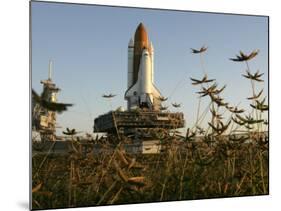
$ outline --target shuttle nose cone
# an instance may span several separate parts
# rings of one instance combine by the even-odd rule
[[[144,56],[148,56],[149,54],[149,53],[148,49],[144,48],[142,52],[143,57]]]

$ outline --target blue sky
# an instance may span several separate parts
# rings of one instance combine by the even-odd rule
[[[249,102],[245,99],[251,95],[251,89],[250,82],[241,76],[246,70],[245,64],[232,62],[228,58],[233,57],[241,50],[247,53],[257,48],[261,51],[256,58],[250,61],[250,67],[253,72],[259,69],[264,75],[265,83],[258,85],[258,89],[264,88],[266,94],[268,90],[268,30],[266,17],[229,15],[204,13],[141,9],[52,3],[32,2],[32,87],[39,92],[43,89],[39,81],[48,77],[48,60],[53,59],[54,65],[53,81],[63,90],[59,95],[59,101],[68,102],[76,104],[68,112],[58,115],[58,124],[63,128],[58,130],[58,134],[66,127],[75,128],[81,131],[92,132],[93,119],[99,115],[108,112],[111,108],[109,101],[101,97],[103,94],[111,92],[118,95],[111,101],[113,109],[121,106],[126,107],[124,96],[127,86],[127,47],[129,40],[133,35],[138,24],[142,21],[148,30],[149,38],[153,43],[155,55],[154,60],[154,71],[155,84],[164,96],[169,96],[167,104],[172,111],[182,111],[185,115],[187,126],[194,124],[198,102],[197,87],[192,86],[189,77],[202,78],[202,72],[199,55],[190,54],[190,48],[200,48],[203,44],[209,47],[203,57],[206,70],[210,78],[216,78],[220,86],[227,84],[223,97],[232,104],[236,104],[245,109],[249,109]],[[181,109],[177,110],[171,107],[172,102],[182,103]],[[204,98],[201,105],[203,110],[207,102]]]

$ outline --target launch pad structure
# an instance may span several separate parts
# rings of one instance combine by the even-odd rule
[[[129,135],[137,130],[146,129],[165,129],[170,130],[184,127],[184,118],[183,113],[179,112],[175,113],[168,112],[152,111],[111,111],[106,114],[101,115],[95,119],[94,124],[94,132],[121,133],[125,135]]]
[[[47,141],[56,141],[56,118],[57,116],[55,111],[52,111],[47,109],[43,107],[39,104],[35,102],[34,97],[32,97],[32,128],[39,132],[41,140],[46,142]],[[47,80],[43,80],[42,79],[41,84],[43,84],[43,93],[41,97],[41,98],[47,102],[53,102],[53,103],[57,102],[57,94],[60,90],[52,80],[52,61],[50,61],[49,64],[49,71],[48,78]]]
[[[94,121],[94,132],[99,132],[119,135],[121,133],[125,135],[135,135],[139,132],[144,135],[148,135],[148,131],[163,129],[169,132],[171,130],[181,128],[185,126],[184,116],[182,112],[175,112],[163,111],[162,102],[166,100],[154,84],[154,50],[152,42],[149,42],[147,30],[141,22],[135,32],[134,39],[130,39],[128,46],[128,83],[124,98],[127,102],[127,110],[125,111],[118,110],[114,111],[109,111],[108,113],[98,116]]]

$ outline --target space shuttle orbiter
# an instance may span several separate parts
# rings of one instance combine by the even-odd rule
[[[161,106],[161,101],[158,99],[161,98],[161,94],[154,84],[154,57],[153,46],[151,42],[149,42],[147,31],[142,23],[140,23],[137,28],[135,34],[134,39],[135,40],[131,39],[128,46],[128,87],[125,93],[125,98],[128,103],[128,110],[135,108],[146,108],[150,110],[158,110]]]

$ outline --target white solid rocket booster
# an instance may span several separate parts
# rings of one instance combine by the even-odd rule
[[[131,38],[128,45],[128,80],[127,89],[129,89],[133,82],[133,70],[134,48],[134,43],[132,38]]]
[[[152,77],[151,75],[152,79],[152,83],[154,83],[154,48],[152,42],[150,42],[151,54],[151,71]]]

